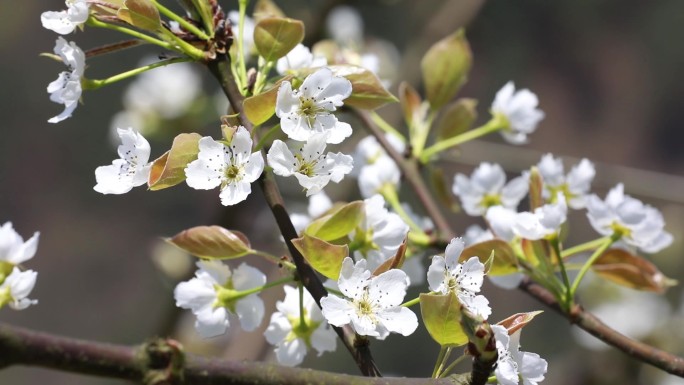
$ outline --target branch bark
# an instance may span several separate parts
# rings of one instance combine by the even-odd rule
[[[608,326],[592,314],[586,311],[581,306],[576,305],[567,313],[563,311],[560,305],[549,291],[528,279],[526,279],[520,284],[519,288],[565,317],[572,323],[604,342],[615,347],[630,356],[638,360],[680,377],[684,377],[684,358],[677,356],[641,342],[631,339]]]
[[[274,178],[272,171],[265,169],[259,180],[259,184],[263,192],[268,205],[274,216],[297,270],[298,277],[320,307],[320,300],[328,294],[321,281],[316,274],[290,240],[299,238],[285,206],[284,201]],[[251,132],[253,128],[251,122],[247,119],[243,109],[243,98],[237,87],[230,69],[230,63],[224,54],[206,64],[212,74],[219,82],[235,112],[239,114],[238,118],[243,126]],[[332,327],[335,331],[356,362],[363,375],[374,377],[380,377],[381,375],[371,355],[367,339],[358,337],[353,329],[348,325],[344,327]],[[265,150],[262,150],[263,156],[266,157]]]
[[[149,385],[160,385],[164,384],[221,385],[237,384],[244,385],[339,385],[450,385],[467,383],[467,378],[422,379],[404,378],[373,378],[340,374],[306,369],[284,367],[269,363],[228,361],[208,358],[184,353],[181,345],[173,340],[158,340],[135,346],[128,346],[80,340],[30,330],[0,323],[0,369],[14,365],[30,365],[76,373],[137,381]]]

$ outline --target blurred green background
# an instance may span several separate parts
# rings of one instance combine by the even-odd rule
[[[443,165],[450,184],[455,171],[468,173],[481,161],[497,161],[513,174],[529,167],[548,151],[565,158],[566,170],[584,156],[596,163],[598,173],[592,189],[601,195],[621,180],[627,192],[662,210],[676,243],[651,259],[669,276],[684,280],[684,149],[684,70],[684,3],[678,0],[653,2],[612,0],[563,2],[535,1],[285,1],[278,3],[289,16],[304,20],[310,33],[325,38],[322,16],[334,5],[349,4],[361,13],[368,41],[386,40],[394,44],[401,54],[391,91],[396,91],[399,78],[420,87],[419,61],[430,44],[464,25],[474,54],[474,69],[461,95],[480,99],[478,110],[483,120],[496,91],[508,80],[537,93],[546,117],[526,147],[512,147],[493,137],[464,145],[457,163]],[[180,269],[187,260],[159,252],[160,239],[196,225],[217,223],[246,232],[254,243],[279,253],[278,236],[258,190],[247,201],[231,209],[220,206],[216,191],[201,192],[182,186],[154,193],[138,188],[123,196],[103,196],[93,191],[95,167],[110,163],[116,153],[109,130],[111,116],[122,109],[122,95],[128,81],[85,94],[73,117],[55,126],[45,122],[62,108],[49,101],[45,88],[63,67],[37,55],[52,51],[56,34],[41,28],[39,18],[42,11],[64,9],[62,0],[0,1],[0,80],[2,84],[0,154],[0,222],[11,221],[25,238],[38,231],[42,232],[37,256],[26,265],[40,273],[33,295],[41,304],[21,312],[0,310],[0,321],[58,334],[131,345],[156,335],[169,335],[184,342],[190,351],[249,360],[273,359],[259,332],[243,333],[232,327],[227,336],[204,343],[193,331],[191,316],[174,311],[172,291],[176,279],[161,273],[151,255],[161,255]],[[684,384],[684,380],[661,374],[612,350],[580,344],[563,318],[547,311],[525,330],[522,347],[550,360],[546,384]],[[655,295],[622,294],[629,312],[598,308],[607,316],[626,321],[639,337],[667,350],[684,356],[684,311],[680,305],[681,289],[675,286],[661,299]],[[394,336],[372,347],[381,370],[389,375],[428,376],[439,349],[421,329],[409,338]],[[118,384],[123,382],[26,367],[14,367],[0,371],[0,384]],[[88,61],[87,77],[102,78],[134,67],[143,57],[162,53],[154,48],[145,46]],[[203,109],[201,122],[177,120],[150,138],[153,158],[161,154],[179,129],[218,135],[217,112]],[[545,309],[522,293],[502,291],[487,283],[483,291],[493,304],[493,321],[515,312]],[[357,373],[352,361],[341,347],[336,353],[305,361],[305,366]],[[85,49],[122,39],[119,35],[89,29],[66,37]],[[588,284],[579,296],[590,305],[616,298],[615,288],[608,284]],[[570,217],[574,241],[590,240],[595,234],[581,212]],[[288,201],[295,210],[303,211],[303,196],[297,187],[285,186]],[[329,191],[333,198],[345,199],[357,193],[353,180]],[[475,221],[461,214],[449,217],[460,231]],[[389,106],[379,110],[389,121],[399,122],[398,106]],[[208,96],[216,92],[211,78],[202,72]],[[264,296],[272,305],[283,293],[276,288]],[[225,10],[236,9],[237,1],[220,1]]]

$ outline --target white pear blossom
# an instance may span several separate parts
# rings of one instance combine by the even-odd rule
[[[359,188],[362,196],[368,198],[376,194],[381,193],[386,188],[398,189],[401,176],[401,172],[395,162],[387,156],[385,156],[378,159],[372,164],[362,167],[358,179]]]
[[[517,236],[513,229],[516,222],[517,215],[517,211],[497,205],[489,208],[486,213],[485,217],[492,231],[493,235],[508,242],[510,242]]]
[[[330,69],[324,67],[307,76],[298,90],[292,90],[292,84],[288,81],[282,82],[278,90],[276,105],[276,114],[280,119],[281,127],[284,133],[291,139],[298,141],[307,141],[314,133],[328,132],[327,143],[338,144],[351,135],[352,129],[348,123],[340,122],[333,113],[337,108],[343,105],[343,100],[350,96],[352,91],[352,86],[350,81],[342,77],[334,76]]]
[[[540,161],[537,166],[542,177],[544,185],[543,195],[545,199],[555,199],[559,192],[563,193],[570,208],[577,209],[585,208],[586,196],[589,192],[592,181],[595,175],[595,169],[593,164],[587,159],[582,159],[579,164],[575,165],[566,176],[564,170],[562,160],[558,158],[554,158],[552,154],[545,154]]]
[[[331,181],[337,183],[341,181],[346,174],[350,173],[353,167],[353,160],[351,156],[340,153],[324,153],[326,146],[326,139],[329,133],[323,132],[312,135],[295,155],[285,143],[279,140],[274,141],[267,155],[268,164],[272,167],[275,174],[286,177],[294,175],[300,184],[307,192],[307,196],[318,193]]]
[[[41,22],[43,27],[62,35],[68,34],[74,31],[76,28],[85,23],[89,16],[89,10],[87,0],[66,0],[65,3],[67,7],[67,10],[57,11],[49,11],[41,13]]]
[[[276,358],[281,365],[294,366],[301,364],[309,348],[314,348],[320,356],[323,352],[335,350],[337,336],[325,320],[318,306],[308,291],[304,290],[301,307],[299,297],[299,289],[289,286],[284,286],[285,294],[284,300],[276,303],[277,312],[273,313],[268,327],[264,334],[267,341],[276,346],[275,350]],[[302,316],[300,313],[300,309],[304,311]]]
[[[535,209],[534,213],[528,212],[523,212],[516,215],[513,231],[520,237],[531,240],[539,240],[553,235],[558,233],[562,224],[567,220],[567,207],[564,194],[559,193],[554,203],[544,205]]]
[[[358,168],[377,163],[375,162],[382,158],[387,158],[392,160],[374,136],[367,136],[358,142],[354,155],[354,161]],[[391,146],[399,153],[404,153],[406,145],[401,139],[394,135],[386,134],[385,137]]]
[[[151,163],[148,162],[150,154],[150,146],[148,142],[141,134],[130,128],[124,130],[119,128],[117,131],[122,143],[118,148],[118,154],[120,158],[113,161],[111,165],[98,167],[95,171],[97,184],[94,186],[94,190],[103,194],[122,194],[128,192],[134,187],[140,186],[146,183],[148,179],[151,167]]]
[[[81,79],[85,70],[85,53],[73,42],[67,42],[63,37],[58,37],[54,49],[54,53],[59,56],[67,67],[68,71],[61,72],[56,80],[50,83],[47,88],[47,91],[50,95],[50,100],[57,103],[65,105],[64,111],[58,115],[48,120],[49,123],[57,123],[70,117],[77,106],[82,93]]]
[[[517,177],[511,180],[506,184],[506,176],[504,171],[500,165],[491,163],[483,162],[474,170],[470,178],[463,174],[458,173],[455,177],[452,190],[455,195],[459,196],[463,208],[468,215],[475,216],[484,215],[489,207],[501,205],[509,209],[516,209],[519,203],[528,192],[528,181],[526,176]]]
[[[302,44],[297,44],[288,54],[277,61],[276,68],[279,74],[284,75],[290,72],[296,72],[297,70],[327,66],[327,59],[322,56],[313,55],[309,49]]]
[[[25,242],[21,236],[15,231],[11,222],[5,222],[0,228],[0,265],[3,263],[7,263],[13,266],[21,264],[31,259],[36,254],[39,238],[39,232],[35,232],[32,237]],[[3,269],[0,266],[0,275]]]
[[[477,257],[472,257],[462,264],[458,262],[465,245],[461,238],[453,238],[446,248],[444,257],[437,255],[433,256],[431,265],[428,269],[427,278],[430,290],[444,294],[453,292],[466,309],[487,319],[491,312],[488,300],[482,295],[477,294],[480,290],[483,283],[485,272],[485,267]]]
[[[356,8],[348,5],[340,5],[333,8],[326,19],[326,29],[333,39],[338,42],[345,45],[357,45],[363,43],[364,29],[364,23],[360,13]]]
[[[229,325],[229,313],[237,314],[242,328],[247,331],[254,331],[262,321],[264,314],[264,302],[254,293],[244,296],[239,293],[262,286],[266,283],[266,276],[257,269],[243,263],[232,272],[228,266],[219,261],[197,261],[198,268],[193,279],[178,284],[174,291],[176,305],[182,308],[191,310],[196,316],[195,328],[203,338],[214,337],[225,333]]]
[[[221,191],[219,195],[222,205],[227,206],[236,204],[245,200],[251,192],[251,183],[257,180],[263,171],[264,163],[262,154],[258,151],[252,153],[252,140],[248,131],[240,125],[233,135],[229,145],[216,141],[210,137],[203,137],[199,142],[199,149],[198,158],[185,167],[186,181],[191,188],[209,190],[220,186]]]
[[[27,298],[33,289],[36,283],[37,273],[32,270],[22,271],[17,267],[15,266],[10,274],[0,284],[0,309],[6,305],[7,305],[16,310],[22,310],[31,305],[35,305],[39,301]]]
[[[536,95],[527,89],[523,89],[516,92],[513,82],[508,82],[502,89],[498,91],[491,107],[491,111],[494,116],[505,119],[505,126],[501,132],[504,138],[509,142],[513,144],[522,144],[527,142],[527,135],[534,132],[538,124],[544,117],[544,112],[537,108],[538,104],[538,99]]]
[[[662,215],[659,210],[632,197],[624,194],[624,187],[621,183],[607,193],[606,200],[602,200],[596,195],[591,195],[587,201],[587,215],[593,228],[602,235],[609,235],[618,234],[628,244],[649,253],[654,253],[658,252],[671,244],[673,240],[672,235],[664,230],[665,223]]]
[[[378,267],[385,261],[394,256],[408,234],[409,227],[397,214],[389,212],[385,207],[385,199],[380,195],[375,195],[370,198],[364,200],[364,206],[365,216],[357,228],[350,234],[350,238],[357,247],[353,254],[357,260],[365,258],[368,262],[368,268],[372,270]]]
[[[403,271],[396,269],[389,270],[375,277],[371,277],[371,272],[367,269],[365,260],[359,260],[355,265],[351,258],[346,257],[343,262],[338,283],[339,289],[347,298],[341,298],[334,295],[329,295],[321,299],[322,313],[330,324],[337,326],[351,324],[356,332],[361,335],[371,336],[383,340],[392,332],[407,336],[411,334],[416,330],[418,323],[416,315],[410,309],[400,306],[404,299],[409,282],[408,276]]]
[[[495,337],[498,356],[495,372],[496,378],[500,385],[518,385],[521,378],[524,385],[535,385],[544,380],[548,365],[547,361],[541,358],[538,354],[534,353],[520,351],[519,341],[521,332],[521,328],[509,336],[506,328],[500,325],[492,325],[491,327]]]

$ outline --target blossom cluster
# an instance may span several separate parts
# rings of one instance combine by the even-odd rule
[[[0,228],[0,309],[6,305],[15,310],[23,310],[30,306],[38,303],[38,301],[33,299],[28,298],[35,285],[37,277],[37,272],[30,270],[26,270],[20,267],[25,262],[33,258],[37,250],[39,238],[39,232],[35,232],[31,238],[25,241],[14,229],[11,222],[6,222]]]

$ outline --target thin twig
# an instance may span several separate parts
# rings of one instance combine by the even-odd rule
[[[604,342],[622,351],[632,357],[645,363],[652,365],[669,373],[684,378],[684,358],[669,353],[623,335],[602,322],[591,313],[586,311],[581,306],[576,305],[567,313],[563,311],[560,305],[549,291],[528,279],[520,284],[519,288],[565,317],[572,323]]]

